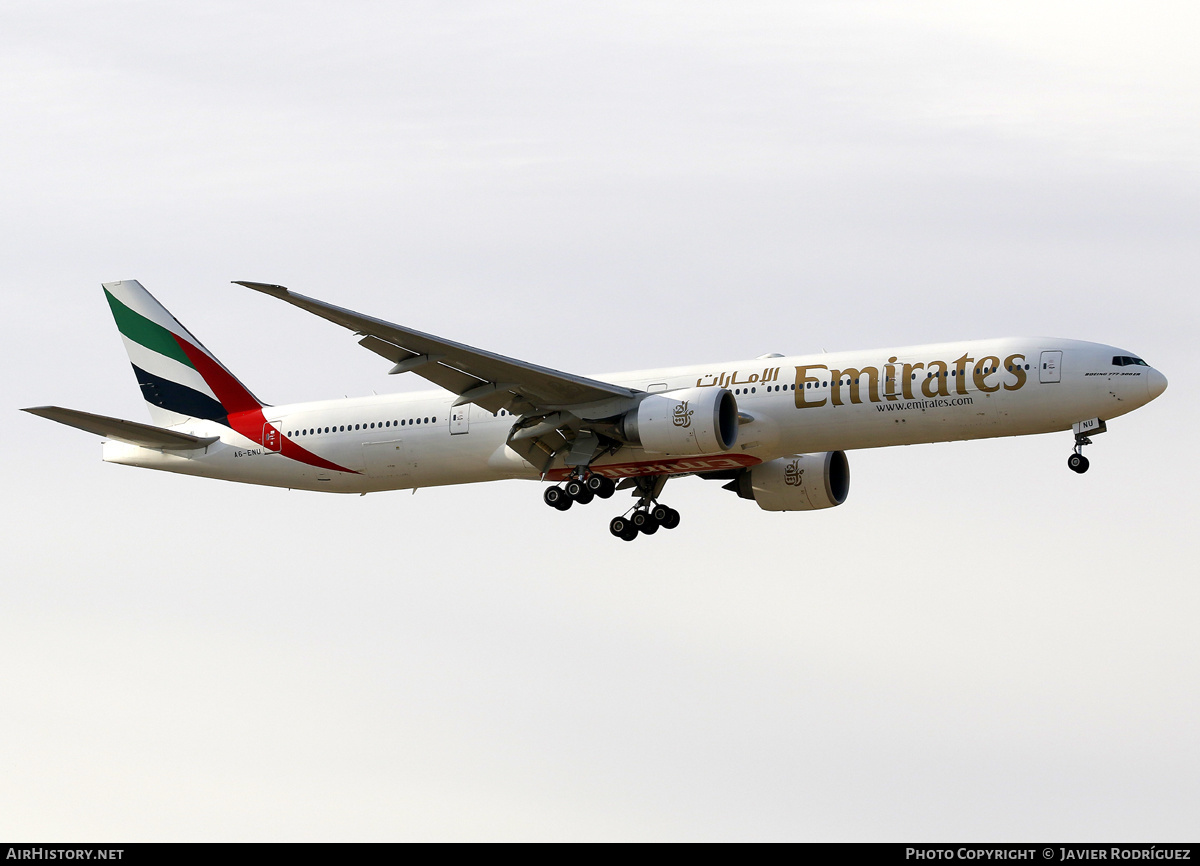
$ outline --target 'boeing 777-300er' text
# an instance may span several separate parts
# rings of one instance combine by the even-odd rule
[[[438,390],[276,406],[261,402],[136,280],[103,284],[154,426],[52,406],[24,410],[105,437],[105,461],[238,482],[341,493],[360,493],[519,478],[553,482],[544,490],[545,503],[562,510],[632,488],[635,504],[610,522],[611,534],[626,540],[679,525],[679,514],[658,499],[668,478],[689,475],[725,481],[725,488],[769,511],[802,511],[841,505],[850,490],[846,450],[1072,430],[1075,444],[1067,465],[1080,474],[1089,468],[1081,449],[1113,419],[1150,402],[1167,388],[1164,375],[1127,350],[1095,343],[1051,338],[1009,338],[804,356],[765,355],[755,359],[586,377],[558,371],[467,346],[354,312],[265,283],[240,282],[356,332],[361,345],[390,362],[392,374],[411,372],[438,386]]]

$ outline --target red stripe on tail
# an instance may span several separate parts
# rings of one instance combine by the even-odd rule
[[[229,415],[261,409],[262,405],[249,391],[218,363],[208,355],[177,335],[173,335],[181,348],[212,390],[218,400]],[[260,439],[261,434],[251,438]]]

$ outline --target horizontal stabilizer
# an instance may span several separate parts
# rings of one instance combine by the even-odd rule
[[[171,450],[194,450],[204,448],[219,440],[218,436],[200,437],[144,424],[59,407],[47,406],[27,408],[23,411],[114,440],[148,448]]]

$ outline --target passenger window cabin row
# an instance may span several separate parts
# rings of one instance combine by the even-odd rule
[[[349,432],[372,429],[424,425],[438,422],[436,416],[415,418],[348,425],[334,425],[325,427],[307,428],[285,432],[286,437],[294,437],[334,433]]]
[[[333,425],[325,427],[305,428],[288,431],[284,434],[288,437],[295,437],[366,430],[382,428],[401,427],[432,424],[437,422],[437,416],[424,417],[343,425]],[[492,413],[494,417],[498,415],[503,416],[509,414],[505,410],[501,410],[497,413]]]

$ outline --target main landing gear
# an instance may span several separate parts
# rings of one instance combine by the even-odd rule
[[[638,499],[634,507],[624,514],[613,519],[609,527],[611,534],[626,541],[632,541],[639,535],[653,535],[661,528],[670,530],[678,527],[681,518],[677,511],[658,502],[657,498],[666,484],[667,476],[645,476],[632,479]]]
[[[676,528],[680,521],[679,511],[659,503],[645,503],[640,500],[631,513],[613,518],[609,526],[611,534],[626,541],[633,541],[639,534],[652,535],[661,527],[668,530]]]
[[[582,505],[588,504],[595,498],[608,499],[615,493],[616,485],[612,480],[594,473],[590,473],[582,477],[572,477],[563,485],[550,487],[545,490],[543,497],[546,504],[561,511],[567,510],[576,502]]]
[[[609,524],[610,534],[627,541],[633,541],[639,534],[653,535],[661,528],[670,530],[677,527],[680,522],[680,515],[676,510],[657,502],[657,497],[666,481],[666,476],[648,476],[634,479],[638,500],[634,507],[622,515],[614,518]],[[548,487],[542,495],[546,504],[561,511],[568,510],[575,502],[585,506],[595,498],[608,499],[614,494],[617,485],[611,479],[590,472],[573,475],[563,485]]]

